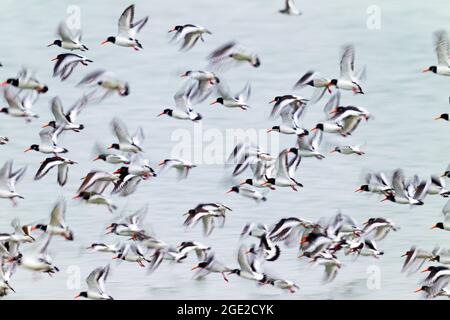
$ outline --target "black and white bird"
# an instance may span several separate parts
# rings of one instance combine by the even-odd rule
[[[280,13],[288,15],[301,15],[302,13],[296,8],[294,0],[285,0],[285,6],[284,8],[279,10]]]
[[[243,89],[239,92],[234,95],[234,97],[230,90],[227,84],[222,80],[218,85],[217,89],[219,97],[214,101],[209,104],[212,105],[218,103],[228,108],[239,108],[246,111],[250,107],[248,103],[251,93],[251,86],[249,82],[247,82]]]
[[[92,243],[89,247],[85,248],[94,252],[102,252],[113,253],[117,253],[120,248],[121,248],[122,244],[119,240],[111,244],[101,243]]]
[[[14,218],[11,222],[11,226],[15,231],[12,233],[0,233],[0,243],[4,243],[8,242],[10,247],[16,245],[18,246],[23,243],[31,243],[35,241],[35,237],[31,236],[32,226],[26,225],[21,225],[19,218]]]
[[[21,94],[19,89],[8,87],[3,90],[3,94],[4,98],[8,105],[8,107],[4,107],[0,109],[0,113],[1,112],[13,117],[18,117],[25,118],[26,122],[30,122],[32,118],[39,118],[39,115],[38,115],[32,111],[32,107],[36,102],[39,96],[35,91],[31,91]]]
[[[324,271],[323,282],[325,283],[332,282],[336,277],[340,268],[342,267],[342,263],[338,260],[336,256],[328,251],[318,253],[318,254],[312,258],[312,263],[316,265],[322,266],[324,267]]]
[[[189,120],[195,122],[199,121],[203,118],[199,113],[194,111],[192,107],[192,99],[195,93],[195,86],[191,84],[186,84],[181,87],[174,95],[175,107],[172,109],[167,108],[157,115],[158,116],[166,115],[175,119],[184,120]]]
[[[436,247],[431,251],[419,248],[413,245],[409,250],[404,253],[401,257],[406,257],[402,267],[402,272],[406,272],[407,270],[409,274],[415,273],[420,270],[424,264],[428,261],[435,261],[441,248]]]
[[[355,154],[359,155],[363,155],[366,153],[362,151],[359,145],[348,145],[346,146],[337,146],[333,149],[332,149],[330,153],[334,153],[335,152],[340,153],[346,155]]]
[[[303,185],[295,179],[295,173],[301,161],[301,157],[299,156],[297,148],[288,148],[281,151],[276,161],[274,170],[271,174],[266,176],[266,182],[262,185],[270,185],[282,187],[289,187],[296,191],[297,191],[297,187],[303,187]],[[293,158],[288,156],[293,153]]]
[[[79,293],[75,296],[75,299],[81,297],[96,300],[113,300],[113,297],[107,294],[105,288],[105,283],[108,277],[110,270],[110,266],[106,265],[105,267],[99,267],[93,270],[89,275],[86,280],[88,287],[88,291],[83,291]]]
[[[367,220],[367,221],[363,223],[364,227],[362,231],[362,235],[364,238],[371,239],[377,241],[383,240],[391,230],[397,231],[398,229],[393,222],[389,219],[379,217],[377,218],[371,218]]]
[[[268,277],[263,273],[262,268],[262,264],[264,260],[263,255],[262,257],[262,252],[257,255],[252,255],[248,254],[248,248],[244,245],[239,246],[237,261],[238,259],[239,269],[235,270],[232,272],[245,279],[256,281],[260,283],[265,283]]]
[[[236,42],[235,41],[231,41],[219,47],[210,54],[207,58],[209,62],[210,69],[219,70],[224,70],[231,67],[244,63],[248,63],[252,66],[256,68],[260,66],[261,64],[259,57],[255,54],[248,51]]]
[[[135,22],[134,20],[135,6],[131,5],[125,9],[121,15],[118,22],[118,34],[115,36],[110,36],[105,40],[102,41],[101,44],[112,43],[124,47],[130,47],[136,50],[139,50],[143,48],[140,42],[136,38],[137,34],[146,24],[148,20],[148,16],[145,17]]]
[[[14,172],[12,168],[13,164],[13,160],[8,160],[3,166],[0,170],[0,198],[6,199],[10,199],[13,205],[16,206],[17,204],[15,199],[18,198],[23,199],[25,198],[16,192],[16,185],[23,177],[25,173],[27,168],[26,166],[21,168]]]
[[[326,157],[320,153],[320,146],[322,142],[323,136],[323,130],[314,130],[314,132],[306,134],[301,134],[297,136],[297,141],[298,153],[300,157],[314,157],[320,160]]]
[[[389,192],[385,192],[385,197],[382,201],[386,201],[388,200],[400,204],[418,205],[422,205],[425,203],[423,201],[427,194],[427,189],[430,184],[425,181],[418,181],[418,184],[412,182],[406,183],[403,171],[401,169],[397,169],[393,174],[392,181],[392,185],[395,193]]]
[[[382,172],[378,172],[374,173],[369,173],[365,175],[365,184],[361,185],[359,188],[354,191],[356,192],[363,192],[382,193],[384,194],[393,192],[394,190],[391,184],[384,173]]]
[[[40,138],[41,142],[39,145],[33,144],[28,148],[24,150],[24,152],[35,151],[40,152],[44,154],[53,154],[56,156],[60,153],[67,153],[68,149],[61,147],[57,144],[58,137],[65,128],[61,126],[55,129],[51,127],[47,127],[42,129],[39,133]]]
[[[444,178],[433,175],[431,175],[430,182],[430,184],[426,192],[430,195],[440,195],[444,197],[448,197],[450,194],[450,190],[448,190],[446,186],[446,182]]]
[[[357,94],[362,94],[364,93],[361,87],[361,81],[365,79],[366,70],[364,66],[357,74],[354,69],[355,51],[353,45],[345,45],[342,50],[342,54],[340,64],[340,74],[339,78],[331,79],[328,84],[328,87],[334,86],[338,89],[346,90],[350,90]]]
[[[191,170],[197,166],[189,161],[177,158],[173,158],[171,159],[166,159],[162,160],[158,165],[161,167],[160,173],[164,170],[171,169],[169,168],[174,168],[177,172],[178,179],[186,179],[190,171]]]
[[[94,147],[95,157],[93,161],[103,160],[102,161],[112,164],[122,164],[129,165],[131,162],[130,157],[126,154],[127,153],[123,154],[118,150],[118,152],[112,152],[111,149],[104,148],[102,144],[96,142]]]
[[[88,190],[96,186],[98,193],[102,193],[110,184],[118,180],[117,176],[111,173],[105,171],[95,170],[91,170],[86,176],[82,178],[83,181],[77,191],[77,195],[78,194],[84,191],[90,191]]]
[[[226,273],[236,273],[239,271],[230,267],[219,261],[212,252],[209,252],[207,256],[204,260],[193,266],[191,270],[198,270],[194,276],[195,279],[200,279],[205,277],[211,273],[220,273],[225,281],[228,282],[228,278],[226,277]]]
[[[437,56],[437,64],[424,69],[423,72],[428,72],[430,71],[434,73],[439,75],[450,76],[450,67],[448,63],[449,51],[449,44],[448,35],[445,30],[440,30],[433,33],[435,49]]]
[[[60,98],[56,96],[51,101],[51,110],[53,115],[55,119],[43,125],[43,128],[50,127],[56,129],[62,126],[64,130],[70,130],[78,132],[84,129],[84,125],[75,123],[79,114],[87,105],[89,101],[89,97],[84,95],[80,98],[65,112],[64,111],[62,102]]]
[[[72,73],[76,67],[80,64],[88,67],[88,64],[94,61],[78,54],[70,53],[63,53],[65,54],[60,54],[55,57],[50,61],[56,61],[53,70],[53,77],[60,77],[61,81],[66,80]]]
[[[320,75],[319,73],[312,70],[308,70],[305,74],[301,76],[299,80],[297,81],[293,87],[293,89],[301,89],[307,86],[313,87],[314,89],[313,93],[310,99],[310,105],[317,103],[324,95],[327,91],[331,94],[331,90],[328,84],[329,84],[331,80]]]
[[[9,262],[15,262],[19,267],[35,272],[47,273],[47,274],[51,275],[54,273],[59,272],[59,268],[53,264],[52,258],[48,253],[48,247],[52,238],[51,234],[39,242],[30,252],[22,253],[23,252],[17,253],[14,257],[8,258]]]
[[[137,128],[136,132],[131,136],[124,122],[115,116],[111,122],[111,126],[112,130],[116,137],[119,143],[114,143],[109,146],[109,149],[114,149],[119,150],[125,152],[138,153],[143,151],[142,146],[143,142],[145,138],[143,130],[141,127]]]
[[[212,232],[215,226],[215,220],[221,217],[222,221],[222,227],[225,222],[226,213],[233,210],[230,208],[220,203],[199,203],[195,208],[191,209],[183,215],[188,215],[183,224],[186,226],[194,226],[200,221],[202,221],[203,229],[203,236],[209,236]]]
[[[142,223],[146,216],[148,211],[148,204],[146,204],[136,211],[129,215],[122,218],[116,222],[110,224],[106,229],[108,234],[112,233],[121,236],[125,236],[130,237],[135,235],[135,234],[143,231]]]
[[[265,195],[267,193],[260,192],[251,186],[239,185],[229,188],[231,189],[226,192],[229,193],[233,192],[237,193],[243,197],[251,199],[258,203],[266,201],[267,199]]]
[[[66,209],[66,203],[65,199],[61,197],[56,203],[53,208],[50,215],[50,220],[48,224],[37,224],[32,227],[30,231],[39,230],[50,235],[57,236],[61,236],[68,240],[72,241],[74,239],[72,230],[70,230],[65,221]]]
[[[75,24],[71,24],[69,27],[68,21],[64,21],[59,24],[57,31],[60,39],[54,40],[54,42],[48,45],[48,47],[53,46],[57,46],[71,51],[76,50],[85,51],[89,49],[81,42],[82,38],[82,32],[80,27]]]
[[[277,126],[273,126],[272,128],[267,130],[268,133],[273,131],[285,134],[291,134],[304,135],[308,134],[307,130],[301,128],[300,124],[300,120],[306,109],[306,104],[308,100],[300,96],[288,95],[275,97],[270,103],[276,102],[275,103],[270,115],[270,118],[275,118],[279,116],[282,118],[282,124]]]
[[[422,284],[430,287],[428,294],[432,297],[434,297],[441,293],[442,289],[443,289],[449,284],[450,280],[450,268],[443,266],[430,266],[421,272],[429,272],[428,276],[423,280]]]
[[[58,170],[57,175],[57,181],[60,186],[64,186],[67,182],[69,167],[69,165],[77,164],[78,163],[69,159],[57,156],[53,156],[55,157],[50,157],[45,159],[41,164],[38,170],[35,175],[34,180],[39,180],[47,174],[52,168],[57,167]]]
[[[192,96],[191,94],[190,99],[197,103],[201,103],[213,93],[216,87],[216,85],[220,83],[220,80],[215,73],[209,71],[199,70],[189,70],[185,72],[179,77],[188,78],[188,80],[194,83]]]
[[[145,256],[145,254],[142,250],[142,249],[138,244],[134,243],[127,243],[122,245],[122,247],[118,250],[117,255],[112,258],[114,259],[118,259],[124,261],[132,262],[136,263],[141,267],[145,267],[145,262],[150,262]]]
[[[19,89],[27,90],[31,90],[35,91],[39,93],[45,93],[50,89],[46,85],[41,83],[37,78],[34,71],[23,67],[17,74],[16,78],[9,78],[5,81],[0,84],[0,86],[7,86],[9,85]]]
[[[169,33],[176,32],[171,39],[172,42],[178,42],[182,43],[179,50],[188,50],[192,49],[199,40],[204,41],[203,34],[213,34],[209,30],[201,26],[190,24],[183,25],[177,25],[167,32]]]
[[[106,206],[108,210],[110,213],[114,213],[115,210],[117,210],[117,206],[113,203],[113,201],[100,193],[99,192],[97,186],[101,185],[100,184],[96,184],[93,188],[90,189],[93,191],[82,191],[72,198],[75,199],[79,199],[88,204],[90,204]]]
[[[130,88],[128,82],[124,81],[119,78],[113,73],[102,69],[98,69],[87,74],[76,86],[87,86],[93,88],[92,92],[87,93],[92,97],[97,97],[98,101],[101,101],[115,92],[120,96],[128,96],[130,92]]]

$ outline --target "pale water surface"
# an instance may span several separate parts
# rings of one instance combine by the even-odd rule
[[[370,217],[381,216],[393,219],[402,228],[378,244],[385,254],[381,259],[360,258],[355,262],[343,258],[344,266],[332,284],[321,285],[322,270],[312,268],[297,257],[297,249],[284,249],[278,262],[266,265],[268,271],[298,283],[302,289],[292,295],[271,287],[257,287],[252,282],[234,277],[226,284],[219,275],[212,275],[204,281],[193,281],[190,269],[196,258],[192,256],[185,263],[176,265],[163,264],[157,272],[148,276],[144,270],[131,263],[112,264],[112,274],[107,284],[108,292],[117,299],[388,299],[416,299],[414,292],[421,275],[408,277],[400,273],[402,262],[401,254],[413,244],[431,248],[436,244],[449,245],[450,235],[429,227],[440,219],[445,200],[436,196],[427,198],[425,206],[412,209],[353,192],[362,182],[363,173],[369,170],[392,170],[400,166],[409,174],[427,175],[441,172],[448,165],[448,123],[433,121],[433,117],[448,110],[449,79],[419,72],[437,61],[432,44],[432,31],[448,27],[450,4],[438,0],[401,2],[387,1],[297,1],[302,17],[287,17],[277,13],[283,1],[239,0],[220,1],[198,0],[136,1],[137,19],[147,13],[151,19],[139,37],[144,47],[142,52],[98,43],[115,32],[118,17],[129,1],[2,1],[0,19],[2,27],[0,60],[5,65],[0,71],[2,79],[11,76],[23,65],[37,68],[39,77],[51,87],[34,108],[42,117],[30,124],[0,115],[0,133],[9,135],[11,143],[0,148],[2,162],[14,157],[16,165],[29,165],[29,172],[17,188],[26,198],[14,209],[6,199],[0,202],[0,229],[7,232],[11,220],[17,216],[25,223],[45,220],[58,196],[63,194],[69,201],[67,221],[75,233],[75,242],[53,239],[50,250],[61,272],[53,277],[33,275],[25,270],[19,270],[11,282],[17,292],[6,299],[71,299],[79,290],[67,286],[69,267],[79,266],[83,280],[93,268],[110,262],[110,254],[89,254],[83,248],[95,241],[114,242],[114,236],[103,236],[104,229],[114,218],[101,207],[87,206],[70,199],[85,174],[92,168],[115,169],[107,164],[92,163],[91,147],[96,139],[108,144],[112,142],[109,123],[113,116],[121,117],[131,129],[142,126],[146,133],[145,149],[153,166],[170,155],[173,144],[171,133],[178,128],[193,130],[193,124],[154,116],[173,103],[172,96],[181,84],[178,74],[185,70],[204,68],[206,55],[214,48],[234,38],[261,56],[262,65],[258,70],[245,66],[229,71],[225,77],[236,91],[249,79],[253,85],[252,108],[246,112],[210,106],[205,102],[195,108],[204,116],[203,129],[252,128],[265,129],[273,125],[267,118],[270,109],[268,102],[276,95],[290,93],[293,83],[308,69],[320,70],[323,75],[338,75],[339,48],[346,43],[356,44],[356,66],[368,65],[368,78],[364,87],[366,94],[355,97],[347,92],[343,96],[343,103],[362,105],[373,113],[374,120],[362,124],[349,142],[365,143],[365,157],[332,155],[323,160],[303,159],[297,178],[306,186],[298,193],[281,189],[269,194],[267,202],[259,205],[236,195],[225,195],[228,185],[223,183],[223,165],[201,165],[192,171],[189,179],[178,182],[173,172],[141,184],[137,192],[127,199],[115,199],[121,208],[136,209],[148,201],[151,207],[145,223],[161,238],[172,244],[191,239],[211,244],[222,261],[235,266],[240,230],[248,220],[271,224],[281,217],[298,216],[313,220],[334,214],[340,209],[361,222]],[[24,154],[23,149],[38,140],[39,127],[51,116],[48,101],[57,94],[68,107],[83,91],[74,87],[85,72],[103,67],[128,80],[132,93],[126,98],[114,96],[99,105],[88,106],[79,119],[87,128],[81,133],[62,136],[61,143],[70,150],[69,157],[81,164],[71,168],[69,184],[62,188],[57,185],[54,171],[38,182],[31,180],[43,156],[37,153]],[[95,62],[87,68],[78,70],[64,83],[52,78],[52,58],[62,50],[45,46],[55,39],[55,29],[70,4],[80,4],[84,42],[91,49],[85,54]],[[182,225],[184,212],[198,202],[221,201],[234,208],[224,228],[215,230],[209,239],[202,238],[200,226],[187,232]],[[197,23],[207,27],[214,33],[188,53],[178,52],[177,47],[168,43],[167,31],[176,24]],[[377,4],[381,10],[381,30],[370,30],[366,27],[367,7]],[[379,266],[381,279],[379,291],[367,289],[368,266]],[[305,126],[309,128],[323,118],[322,102],[310,109],[305,119]],[[282,145],[293,145],[295,138],[282,136]],[[331,136],[327,145],[347,142]]]

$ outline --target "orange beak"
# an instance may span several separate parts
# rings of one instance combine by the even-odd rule
[[[165,114],[166,113],[162,112],[158,114],[157,117],[161,116]]]
[[[212,102],[211,101],[210,105],[214,105],[214,104],[218,103],[217,100]]]
[[[33,150],[32,149],[32,148],[28,148],[23,151],[26,152]]]
[[[164,159],[163,161],[162,161],[157,165],[160,166],[165,164],[165,163]]]
[[[425,269],[424,269],[421,271],[422,273],[427,272],[430,270],[427,268]]]
[[[73,298],[76,299],[80,297],[82,296],[79,294],[78,294]]]
[[[58,59],[58,57],[56,57],[52,59],[49,61],[54,61]]]
[[[0,83],[0,86],[3,87],[8,85],[7,81],[3,81],[5,82]]]
[[[99,43],[102,45],[103,45],[107,43],[108,41],[109,40],[104,40]]]
[[[336,152],[336,150],[334,148],[330,153],[330,154]]]
[[[415,290],[414,293],[416,293],[422,291],[422,288],[419,288]]]
[[[168,33],[170,33],[176,31],[175,27],[174,29],[169,30]]]
[[[72,199],[76,199],[80,198],[80,195],[78,194],[73,197],[72,198]]]
[[[430,71],[429,68],[425,68],[427,69],[423,69],[422,72],[426,72]]]
[[[388,197],[383,198],[385,199],[380,200],[380,202],[383,202],[388,200]]]
[[[269,133],[273,131],[273,129],[267,129],[267,131],[265,132]]]
[[[337,108],[333,108],[332,111],[331,109],[329,113],[332,114],[336,113],[337,112]]]
[[[313,128],[309,131],[313,132],[317,130],[317,128]]]
[[[355,192],[362,192],[362,190],[363,189],[359,188],[354,191]]]
[[[100,159],[100,157],[98,155],[97,157],[92,160],[95,161],[96,161]]]
[[[233,192],[233,190],[231,189],[226,192],[227,194],[231,192]]]
[[[201,267],[197,266],[199,265],[195,265],[195,266],[191,268],[191,271],[195,270]]]
[[[45,128],[51,126],[49,125],[51,124],[47,123],[43,125],[42,128]]]
[[[111,144],[107,149],[112,149],[113,148]]]
[[[433,226],[429,229],[434,229],[438,227],[435,225]]]
[[[441,119],[441,116],[439,116],[432,119],[437,120]]]
[[[273,100],[268,103],[270,104],[276,102],[276,100],[274,98]]]

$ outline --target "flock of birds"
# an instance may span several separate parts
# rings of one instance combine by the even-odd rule
[[[294,281],[273,276],[264,267],[275,262],[282,253],[282,248],[299,247],[299,256],[324,270],[324,282],[333,282],[342,267],[339,255],[363,256],[379,258],[384,254],[377,246],[392,231],[399,230],[392,220],[384,217],[371,217],[360,225],[351,217],[340,212],[330,218],[310,221],[297,217],[285,217],[269,226],[254,221],[243,227],[240,237],[253,239],[252,244],[241,243],[237,255],[237,266],[223,263],[210,246],[194,241],[184,241],[176,246],[166,242],[144,228],[143,223],[149,208],[147,203],[133,213],[121,217],[106,227],[107,233],[115,235],[117,240],[113,243],[93,242],[86,250],[111,254],[112,258],[146,267],[149,273],[155,272],[166,261],[181,263],[194,253],[199,261],[193,268],[195,280],[218,274],[228,283],[230,277],[237,276],[261,285],[269,285],[294,293],[300,288]],[[359,125],[373,118],[369,111],[361,107],[341,104],[341,94],[346,91],[364,95],[362,86],[366,75],[366,68],[355,71],[355,50],[353,44],[342,47],[339,77],[327,78],[314,71],[307,71],[294,86],[294,91],[313,86],[313,94],[308,99],[293,93],[274,97],[270,118],[277,122],[266,132],[297,136],[297,144],[272,155],[251,142],[238,143],[229,157],[226,165],[235,184],[228,190],[258,203],[266,201],[269,193],[281,187],[296,191],[304,186],[294,176],[303,158],[324,159],[322,142],[324,134],[345,137],[354,135]],[[114,138],[109,146],[97,144],[95,161],[103,161],[119,168],[112,172],[93,170],[86,174],[73,198],[91,205],[99,205],[114,214],[118,209],[110,195],[126,197],[136,192],[141,182],[154,178],[166,170],[174,169],[182,180],[197,166],[181,158],[168,158],[160,162],[158,173],[150,165],[142,146],[145,137],[143,129],[138,127],[132,135],[121,119],[114,117],[110,123]],[[51,109],[54,119],[45,123],[39,134],[40,143],[31,145],[25,151],[35,151],[48,156],[41,163],[33,179],[42,179],[56,171],[57,183],[63,187],[69,179],[69,168],[78,163],[62,156],[70,152],[57,142],[61,134],[79,134],[85,127],[77,121],[81,111],[115,94],[124,97],[130,94],[130,83],[105,70],[94,70],[84,76],[77,86],[85,91],[68,110],[57,95],[51,101]],[[188,70],[180,76],[186,80],[174,96],[174,107],[165,109],[158,115],[195,122],[204,118],[192,108],[212,96],[216,99],[210,103],[245,110],[250,108],[251,85],[249,81],[237,94],[230,90],[224,78],[224,73],[240,65],[244,68],[257,68],[262,65],[259,56],[231,40],[210,53],[206,70]],[[16,218],[11,222],[12,230],[0,233],[0,297],[13,292],[13,275],[18,268],[51,275],[59,271],[48,252],[52,237],[60,237],[73,242],[75,237],[65,220],[66,200],[62,197],[57,200],[46,224],[23,224]],[[423,205],[427,195],[450,196],[445,180],[450,177],[450,166],[442,175],[424,179],[416,175],[407,179],[401,169],[395,170],[390,178],[383,172],[368,173],[364,183],[356,191],[383,195],[383,200],[412,206]],[[444,265],[450,262],[450,250],[438,247],[430,251],[413,247],[405,253],[404,272],[415,273],[426,263],[433,263],[422,271],[430,272],[418,290],[425,292],[426,297],[450,296],[447,286],[450,280],[450,269]],[[18,74],[2,83],[4,99],[8,106],[0,110],[8,116],[23,118],[28,122],[39,117],[32,110],[33,104],[50,89],[30,70],[23,67]],[[62,22],[58,28],[59,38],[50,44],[69,51],[57,55],[52,75],[64,82],[75,70],[89,65],[94,61],[75,52],[88,52],[88,47],[82,43],[82,31]],[[194,228],[201,221],[203,235],[208,238],[217,226],[223,227],[232,208],[218,202],[204,202],[185,212],[184,226]],[[118,19],[118,35],[108,37],[100,43],[142,50],[143,46],[136,37],[149,21],[147,16],[135,22],[135,6],[130,4]],[[24,197],[15,189],[28,168],[14,168],[11,159],[0,169],[0,198],[10,200],[13,206]],[[187,51],[213,33],[202,26],[187,24],[174,26],[169,32],[182,51]],[[93,299],[113,299],[104,287],[111,267],[107,265],[94,269],[86,280],[88,288],[75,296]],[[435,34],[438,65],[424,69],[440,75],[450,76],[448,38],[446,32],[440,31]],[[309,106],[319,103],[326,96],[324,119],[309,130],[302,126],[302,117]],[[359,145],[339,145],[327,152],[363,156],[364,152]],[[450,201],[443,208],[444,219],[432,227],[450,231]],[[288,0],[281,14],[300,15],[292,0]],[[0,144],[6,145],[10,138],[1,136]],[[32,250],[26,250],[30,243],[37,243]],[[436,118],[449,120],[448,113]]]

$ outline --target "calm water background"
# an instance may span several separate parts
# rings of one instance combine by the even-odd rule
[[[376,119],[361,125],[349,141],[328,137],[328,144],[365,143],[365,157],[330,155],[324,160],[304,159],[296,177],[306,186],[298,193],[281,189],[269,194],[267,202],[259,205],[238,196],[224,194],[228,186],[223,183],[223,166],[201,165],[191,172],[189,179],[179,182],[172,172],[141,184],[137,193],[125,199],[115,199],[121,208],[136,209],[147,201],[151,204],[145,224],[167,242],[175,244],[190,239],[205,242],[212,246],[222,261],[235,266],[239,232],[247,221],[258,221],[269,224],[284,216],[297,216],[314,220],[334,214],[340,209],[361,222],[370,217],[381,216],[394,220],[402,229],[378,244],[386,254],[379,260],[362,257],[355,262],[343,258],[344,265],[335,281],[322,286],[322,270],[297,259],[297,249],[283,250],[280,260],[266,266],[269,272],[297,282],[301,288],[295,295],[287,294],[271,287],[258,288],[252,282],[236,278],[225,284],[220,276],[212,275],[204,281],[193,281],[190,268],[196,259],[192,256],[184,264],[172,265],[165,262],[155,274],[147,276],[145,270],[130,263],[112,264],[113,270],[107,285],[109,293],[117,299],[224,299],[239,298],[262,299],[416,299],[414,292],[421,275],[408,277],[400,273],[402,261],[401,254],[413,244],[432,249],[435,244],[448,245],[450,237],[447,233],[429,229],[432,224],[440,220],[444,199],[435,196],[427,198],[425,206],[412,209],[390,203],[379,203],[378,198],[353,193],[367,170],[392,170],[400,166],[409,174],[418,173],[424,177],[442,171],[448,165],[448,123],[433,121],[433,117],[448,110],[449,79],[419,72],[424,68],[437,62],[432,44],[432,31],[447,27],[450,5],[439,1],[411,1],[403,5],[389,1],[297,1],[302,17],[287,17],[276,13],[283,1],[247,1],[170,0],[166,1],[136,1],[137,19],[148,13],[150,20],[139,37],[144,47],[142,52],[98,43],[106,37],[116,33],[116,22],[128,1],[52,1],[45,5],[40,1],[3,1],[0,16],[2,27],[1,78],[13,76],[22,64],[36,68],[40,79],[49,85],[50,91],[41,97],[34,109],[42,117],[30,124],[2,115],[0,119],[1,134],[7,134],[12,141],[1,149],[1,162],[14,157],[16,165],[29,165],[29,171],[17,190],[26,197],[15,209],[5,200],[0,202],[0,230],[8,232],[10,221],[17,216],[24,223],[46,220],[58,195],[71,198],[84,175],[92,168],[115,169],[107,164],[92,163],[91,147],[96,139],[106,144],[113,142],[108,122],[114,116],[122,117],[131,130],[142,125],[147,135],[144,148],[153,166],[170,155],[174,141],[169,137],[176,128],[194,129],[192,123],[154,116],[164,108],[173,105],[172,97],[182,81],[176,76],[185,70],[203,68],[206,56],[212,49],[233,38],[260,55],[263,65],[258,69],[243,66],[227,73],[225,77],[236,91],[249,79],[253,85],[252,108],[246,112],[209,106],[205,103],[195,108],[204,116],[203,129],[250,128],[265,129],[273,125],[267,118],[269,110],[268,103],[275,95],[289,93],[294,82],[308,69],[320,70],[323,75],[337,75],[340,46],[350,42],[356,45],[356,66],[368,66],[368,78],[364,87],[366,94],[356,97],[345,91],[342,103],[361,105],[372,112]],[[104,67],[129,80],[132,94],[125,98],[114,96],[99,105],[88,106],[79,119],[87,127],[81,134],[67,134],[61,138],[61,144],[70,150],[69,158],[81,163],[71,168],[69,182],[63,189],[56,185],[54,171],[38,182],[31,180],[43,156],[37,153],[23,154],[23,149],[38,141],[38,129],[50,116],[48,100],[58,94],[67,108],[83,92],[74,86],[86,71]],[[85,205],[69,199],[67,221],[75,233],[75,242],[53,239],[50,249],[60,273],[51,278],[19,270],[11,281],[17,292],[6,299],[72,299],[78,290],[67,287],[68,267],[81,267],[82,282],[93,268],[110,262],[110,254],[91,254],[82,249],[94,241],[114,242],[114,236],[103,236],[104,229],[114,218],[101,207]],[[50,59],[63,50],[45,46],[55,39],[55,30],[70,4],[80,4],[84,43],[91,49],[85,54],[95,62],[86,69],[79,69],[64,83],[51,77],[52,63]],[[182,225],[184,211],[204,201],[222,201],[234,209],[223,229],[216,229],[208,239],[202,238],[200,226],[187,232]],[[168,43],[167,32],[175,24],[196,23],[207,27],[214,33],[188,53],[177,52],[177,47]],[[378,5],[381,9],[381,30],[369,30],[366,25],[368,5]],[[381,290],[367,289],[367,268],[373,265],[380,267]],[[321,103],[309,109],[305,119],[305,127],[312,126],[323,118]],[[293,145],[295,138],[282,136],[282,145]]]

